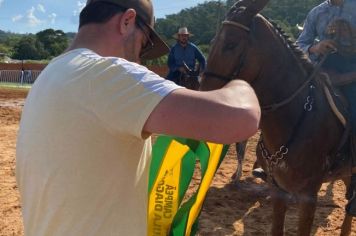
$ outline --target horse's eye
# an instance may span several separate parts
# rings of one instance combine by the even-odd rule
[[[225,45],[225,49],[228,50],[234,50],[232,49],[236,48],[237,44],[235,43],[229,43]]]

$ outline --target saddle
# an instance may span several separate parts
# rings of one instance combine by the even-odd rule
[[[356,159],[356,152],[354,146],[356,143],[352,134],[351,129],[351,124],[348,110],[350,105],[348,103],[346,98],[342,93],[340,89],[332,85],[329,75],[326,73],[321,73],[322,86],[324,94],[327,100],[330,107],[334,114],[338,119],[343,126],[344,130],[342,137],[338,145],[334,150],[334,152],[329,155],[329,169],[330,173],[334,172],[346,165],[346,163],[351,162],[351,160]],[[337,156],[336,161],[333,161],[335,156]]]

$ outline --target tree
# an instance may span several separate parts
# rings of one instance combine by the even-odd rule
[[[37,40],[43,44],[44,48],[47,52],[50,57],[53,57],[57,56],[63,52],[68,46],[68,39],[66,35],[62,30],[47,29],[42,31],[41,31],[36,34]]]
[[[21,60],[28,60],[26,59],[38,60],[46,58],[48,55],[44,49],[42,44],[38,41],[37,41],[36,37],[32,35],[28,35],[28,36],[23,37],[19,42],[14,48],[14,51],[13,58]]]

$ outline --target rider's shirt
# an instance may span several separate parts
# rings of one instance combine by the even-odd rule
[[[186,63],[190,70],[195,70],[196,59],[200,64],[201,70],[205,69],[206,62],[205,58],[202,53],[198,48],[197,46],[190,42],[189,41],[186,47],[182,47],[179,43],[175,44],[171,49],[168,59],[168,66],[171,72],[177,71],[179,67],[181,67]]]
[[[298,46],[306,53],[308,53],[308,49],[314,44],[315,44],[315,40],[324,40],[329,38],[327,31],[328,25],[333,21],[337,19],[343,19],[350,23],[350,25],[356,28],[356,0],[345,0],[343,6],[337,6],[333,5],[328,1],[326,1],[317,6],[310,11],[305,21],[303,31],[299,37],[297,41]],[[311,54],[309,58],[313,61],[317,61],[317,56]]]

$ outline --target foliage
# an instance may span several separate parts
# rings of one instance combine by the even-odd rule
[[[176,14],[167,15],[165,18],[157,19],[156,25],[156,29],[168,45],[172,46],[176,41],[172,36],[177,32],[179,27],[186,26],[194,35],[190,40],[198,45],[205,55],[207,55],[210,42],[219,28],[227,12],[237,0],[214,0],[212,1],[207,1],[194,7],[184,9]],[[61,30],[47,29],[32,35],[26,35],[16,34],[9,32],[0,31],[0,53],[4,53],[8,56],[12,56],[19,59],[50,59],[60,54],[74,37],[74,33],[65,33]],[[322,0],[271,0],[261,13],[279,24],[292,39],[296,39],[300,32],[296,24],[302,25],[307,14],[313,7],[324,1]],[[148,65],[156,64],[157,65],[166,65],[167,56],[155,60],[144,62]]]
[[[177,32],[178,28],[182,26],[187,26],[188,28],[194,35],[191,39],[193,42],[199,45],[208,45],[214,36],[226,14],[230,8],[236,1],[234,0],[227,0],[225,1],[208,1],[195,7],[185,9],[176,14],[168,15],[163,19],[158,19],[156,27],[157,31],[161,34],[168,44],[171,45],[176,41],[171,36]],[[302,26],[307,14],[313,7],[324,1],[322,0],[302,0],[298,1],[292,0],[270,0],[270,2],[262,12],[262,14],[275,21],[293,38],[297,38],[300,32],[297,27],[297,24]]]
[[[169,55],[166,55],[162,56],[158,58],[151,60],[144,61],[143,64],[147,66],[153,65],[164,66],[167,64],[168,56]]]
[[[162,35],[169,45],[173,45],[175,42],[173,35],[178,31],[179,27],[186,26],[194,35],[191,39],[197,44],[208,44],[215,34],[216,31],[225,15],[226,9],[225,3],[217,1],[210,1],[202,4],[199,4],[195,7],[183,10],[177,14],[168,15],[165,19],[158,19],[157,22],[156,29],[159,34]]]
[[[38,41],[34,35],[29,35],[24,37],[23,37],[17,45],[15,45],[14,50],[13,58],[21,60],[31,59],[38,60],[45,58],[49,55],[47,53],[44,49],[43,44],[39,41]]]
[[[41,31],[36,34],[36,37],[39,42],[43,44],[44,49],[50,57],[55,57],[62,53],[68,46],[68,39],[65,33],[61,30],[46,29],[46,30]],[[49,58],[47,57],[49,56],[45,57],[43,58]]]
[[[273,20],[279,24],[293,39],[297,38],[300,32],[297,28],[297,25],[302,25],[306,17],[308,12],[314,7],[315,7],[325,0],[304,0],[300,1],[290,0],[280,0],[276,1],[271,0],[266,7],[262,12],[262,14]]]
[[[0,43],[0,53],[4,53],[5,55],[9,55],[11,51],[11,47],[8,46],[3,43]]]
[[[28,34],[24,35],[5,32],[0,30],[0,53],[4,53],[8,56],[10,56],[15,59],[24,60],[28,59],[35,60],[47,60],[57,56],[63,52],[67,48],[69,43],[70,37],[73,37],[74,34],[70,33],[66,34],[61,30],[47,29],[34,34]]]

